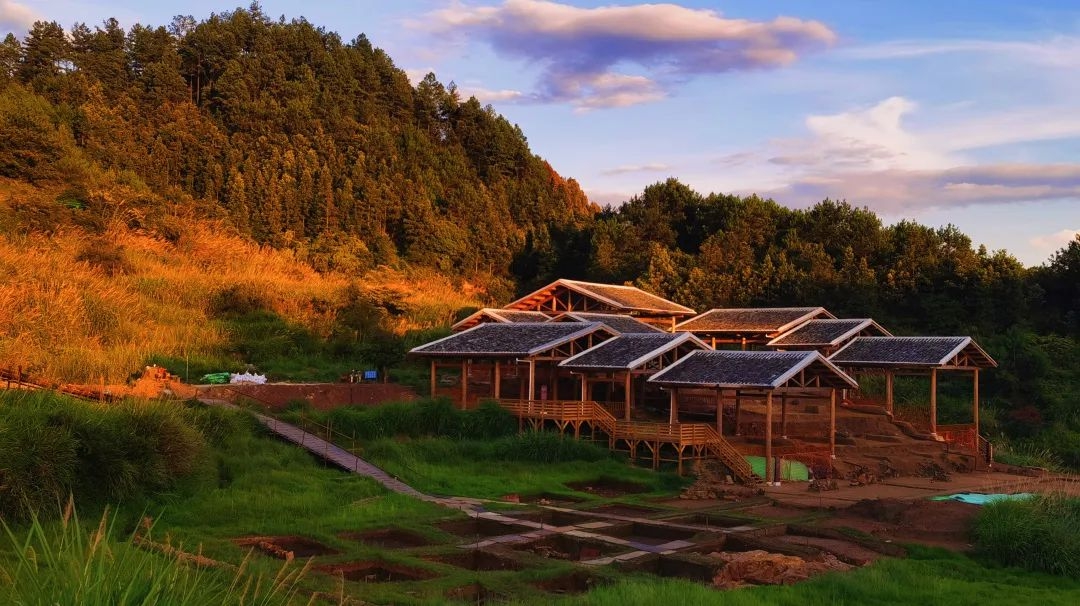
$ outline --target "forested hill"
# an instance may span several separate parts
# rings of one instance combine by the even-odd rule
[[[279,248],[303,240],[358,260],[363,268],[402,261],[450,272],[507,276],[510,260],[526,241],[546,242],[548,230],[581,225],[596,212],[576,182],[562,178],[542,159],[532,153],[521,130],[473,98],[465,99],[430,76],[413,88],[403,71],[362,35],[349,42],[304,20],[271,21],[255,6],[202,20],[178,17],[168,27],[136,25],[126,32],[112,18],[94,29],[80,23],[66,33],[57,23],[37,22],[23,41],[9,35],[0,50],[4,147],[0,175],[36,181],[63,180],[72,186],[72,199],[93,205],[84,192],[97,170],[115,171],[172,201],[204,204],[203,212],[226,215],[242,235]]]

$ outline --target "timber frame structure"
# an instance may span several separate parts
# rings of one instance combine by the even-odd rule
[[[679,319],[692,316],[696,313],[693,309],[675,303],[632,286],[603,284],[560,279],[550,284],[506,305],[505,309],[540,311],[553,315],[568,312],[591,312],[630,315],[640,320],[671,330]]]
[[[753,345],[764,345],[783,334],[811,320],[822,318],[836,318],[823,307],[792,307],[790,308],[723,308],[713,309],[677,324],[672,329],[677,332],[690,332],[711,345],[714,349],[719,345],[740,345],[744,351]]]

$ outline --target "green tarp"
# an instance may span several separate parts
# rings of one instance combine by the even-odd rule
[[[1004,500],[1018,500],[1027,499],[1035,496],[1030,493],[1002,494],[961,493],[950,495],[933,497],[929,500],[940,501],[953,500],[978,505],[983,505]]]
[[[808,469],[804,464],[797,461],[782,459],[781,463],[780,480],[785,481],[809,481],[809,473]],[[746,459],[750,464],[755,474],[762,478],[765,478],[765,457],[747,456]]]
[[[204,375],[200,378],[202,383],[215,384],[229,384],[231,374],[227,371],[222,373],[213,373]]]

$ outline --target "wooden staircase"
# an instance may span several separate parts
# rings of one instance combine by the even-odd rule
[[[666,453],[674,450],[677,454],[676,461],[681,474],[684,459],[715,458],[729,468],[736,479],[747,484],[753,484],[761,481],[744,457],[739,453],[710,425],[702,423],[678,423],[674,424],[620,420],[602,405],[594,401],[512,400],[501,400],[499,404],[518,417],[521,430],[527,424],[537,430],[547,422],[553,422],[561,432],[571,427],[576,437],[580,437],[581,426],[588,425],[594,433],[600,432],[607,436],[609,448],[614,449],[620,443],[625,445],[635,458],[639,447],[643,447],[651,453],[655,468],[659,465],[662,448],[667,447]]]

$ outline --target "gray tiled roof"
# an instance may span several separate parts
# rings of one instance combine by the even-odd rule
[[[969,337],[858,337],[830,357],[831,361],[840,366],[862,367],[867,366],[933,367],[946,365],[953,357],[966,350],[970,354],[975,365],[981,367],[996,366],[996,362]]]
[[[762,388],[771,389],[781,387],[800,371],[815,366],[827,376],[826,384],[856,387],[856,383],[817,352],[813,351],[783,352],[754,351],[701,350],[692,352],[671,366],[652,376],[649,382],[666,385],[736,388]]]
[[[879,334],[886,335],[890,334],[871,319],[816,319],[805,323],[789,331],[770,341],[768,345],[778,347],[792,347],[796,346],[815,347],[822,347],[836,345],[851,337],[867,329],[873,329]]]
[[[548,299],[550,294],[561,288],[566,288],[593,299],[614,311],[627,312],[633,311],[663,315],[680,316],[693,315],[694,310],[632,286],[603,284],[564,279],[560,279],[507,305],[507,309],[530,309]]]
[[[588,312],[570,312],[556,318],[556,320],[563,320],[567,318],[582,322],[600,322],[622,334],[643,333],[663,333],[664,331],[630,316],[615,314],[607,314]]]
[[[624,334],[604,342],[560,363],[560,366],[583,369],[594,369],[623,370],[637,368],[649,361],[684,344],[703,349],[708,347],[688,333],[676,334],[658,332],[652,333]]]
[[[546,322],[551,317],[539,311],[513,310],[494,308],[482,308],[454,324],[450,329],[457,331],[470,328],[486,320],[500,323],[515,322]]]
[[[743,333],[750,332],[773,333],[781,332],[811,319],[821,317],[832,317],[823,307],[796,307],[794,308],[736,308],[714,309],[676,325],[675,330],[693,332],[718,332]]]
[[[528,356],[556,347],[579,337],[600,331],[606,336],[614,335],[613,331],[598,323],[484,323],[467,330],[412,349],[410,354],[442,356]]]

